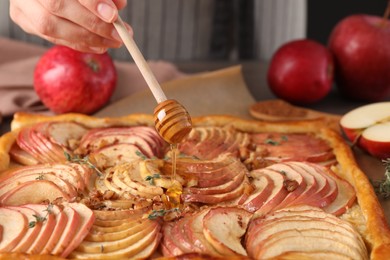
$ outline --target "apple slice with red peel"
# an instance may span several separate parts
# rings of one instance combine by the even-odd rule
[[[26,216],[20,212],[15,210],[3,207],[0,207],[0,222],[2,226],[2,238],[0,241],[0,253],[6,253],[11,251],[25,235],[28,229],[28,222]]]
[[[25,252],[29,254],[33,254],[34,255],[39,254],[46,245],[52,235],[54,235],[54,230],[59,221],[62,221],[57,217],[61,210],[58,206],[54,205],[49,206],[44,204],[29,204],[22,206],[28,208],[36,211],[42,217],[45,219],[41,223],[41,228],[39,234],[33,239],[35,240],[31,245]]]
[[[23,237],[18,243],[12,250],[12,252],[19,253],[25,253],[27,250],[32,244],[41,230],[42,226],[42,221],[38,221],[39,218],[44,217],[40,212],[36,212],[35,210],[25,207],[13,206],[14,207],[9,207],[10,209],[15,210],[19,212],[24,215],[27,219],[28,224],[28,228]],[[33,224],[30,227],[30,223],[35,223]]]
[[[70,147],[69,141],[72,140],[80,140],[84,134],[88,131],[87,128],[86,128],[78,123],[74,122],[49,122],[45,133],[49,138],[52,142],[56,143],[64,147]]]
[[[77,228],[76,227],[76,232],[72,238],[71,242],[64,248],[60,255],[62,257],[66,258],[73,250],[79,246],[79,245],[84,239],[88,234],[92,226],[95,219],[93,211],[90,209],[85,205],[81,203],[67,203],[66,206],[71,208],[75,210],[80,217],[80,222]]]
[[[228,256],[242,255],[246,256],[247,254],[241,243],[241,237],[245,234],[249,220],[252,216],[252,214],[242,209],[226,207],[219,207],[217,208],[213,208],[203,217],[203,233],[207,240],[217,251],[223,255]]]
[[[175,241],[172,230],[175,224],[170,222],[165,222],[162,228],[162,232],[163,238],[162,243],[167,250],[166,250],[167,255],[164,256],[176,256],[181,255],[185,253],[180,246],[179,241]]]
[[[67,194],[67,197],[72,198],[78,197],[77,196],[77,192],[75,188],[70,184],[66,181],[60,178],[51,172],[48,172],[44,174],[33,173],[20,176],[14,176],[13,181],[8,181],[2,185],[0,187],[0,197],[4,194],[11,190],[16,188],[23,183],[36,180],[46,180],[54,183]]]
[[[260,172],[257,174],[263,174],[267,176],[272,180],[274,184],[274,188],[273,188],[271,193],[264,203],[261,206],[254,214],[254,217],[259,217],[264,215],[270,212],[285,199],[288,194],[288,192],[284,185],[285,177],[282,173],[270,170],[266,168],[263,169],[255,170]]]
[[[352,185],[348,182],[338,176],[331,170],[327,171],[337,183],[338,191],[337,197],[334,199],[332,203],[323,208],[326,212],[333,214],[337,216],[338,216],[346,212],[348,208],[352,207],[356,200],[356,193]]]
[[[64,223],[65,225],[58,226],[58,221],[55,229],[56,233],[54,233],[41,253],[43,254],[60,255],[63,251],[71,242],[74,237],[80,226],[81,221],[81,217],[76,210],[70,207],[65,206],[62,211],[65,215],[66,222]],[[53,238],[57,238],[56,240]]]
[[[197,249],[198,247],[202,253],[211,255],[216,256],[222,256],[208,241],[204,235],[203,230],[203,219],[206,214],[210,211],[210,208],[206,208],[198,212],[191,216],[187,226],[188,236],[192,244],[196,245]]]
[[[316,179],[318,186],[317,191],[309,197],[307,197],[301,200],[302,204],[310,205],[316,207],[322,208],[328,205],[337,197],[338,191],[337,184],[335,180],[327,173],[327,168],[325,167],[310,163],[296,162],[290,162],[289,164],[293,167],[298,167],[305,170],[309,173],[313,175]]]
[[[102,247],[99,247],[99,251],[95,253],[89,253],[80,251],[77,249],[71,253],[70,257],[80,259],[134,259],[133,257],[137,255],[145,255],[148,257],[152,254],[156,248],[156,243],[159,243],[161,237],[160,232],[161,227],[158,223],[154,223],[154,225],[150,225],[151,229],[150,230],[148,226],[147,232],[144,232],[142,236],[134,241],[125,245],[116,245],[118,241],[113,241],[104,243]],[[113,249],[108,252],[105,251],[105,248],[109,248]],[[115,247],[118,247],[118,249],[114,250]],[[153,245],[151,250],[151,245]]]
[[[37,254],[46,254],[51,251],[51,247],[52,249],[58,241],[66,225],[67,219],[66,215],[61,208],[55,205],[51,205],[49,209],[48,205],[40,204],[30,204],[23,206],[29,208],[34,209],[42,214],[46,214],[48,209],[50,212],[42,224],[41,230],[34,242],[27,251],[28,254],[36,255]]]
[[[105,169],[117,165],[125,163],[131,162],[140,158],[140,153],[142,153],[140,149],[137,145],[129,143],[121,143],[117,144],[114,144],[102,147],[102,148],[95,151],[90,154],[89,157],[94,159],[95,165],[100,169]]]
[[[13,161],[14,161],[23,165],[35,165],[39,164],[39,161],[33,156],[29,153],[19,147],[19,145],[15,142],[11,147],[9,153]]]
[[[0,203],[4,205],[20,205],[32,203],[36,203],[38,204],[47,200],[52,201],[56,200],[58,198],[63,198],[66,200],[70,199],[68,195],[64,191],[51,181],[43,180],[35,180],[33,181],[29,181],[22,184],[4,194],[0,198]]]
[[[266,175],[257,175],[255,170],[251,172],[251,177],[254,178],[250,184],[254,185],[255,189],[245,200],[246,201],[239,201],[238,204],[243,206],[244,209],[250,212],[254,212],[260,208],[267,200],[272,193],[272,191],[275,186],[275,185],[272,179]]]
[[[340,123],[342,129],[346,136],[352,143],[356,143],[359,147],[376,157],[383,159],[390,158],[390,138],[389,134],[390,128],[390,102],[379,102],[359,107],[347,113],[341,118]]]

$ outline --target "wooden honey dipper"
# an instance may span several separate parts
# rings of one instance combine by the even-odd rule
[[[184,137],[188,135],[192,128],[192,123],[191,118],[185,107],[175,100],[167,98],[160,85],[156,79],[145,59],[141,53],[134,40],[127,30],[121,18],[118,15],[118,19],[113,23],[125,45],[144,78],[158,104],[154,110],[154,115],[155,127],[157,131],[164,140],[171,144],[176,144],[182,141]]]

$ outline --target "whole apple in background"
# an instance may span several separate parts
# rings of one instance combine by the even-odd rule
[[[359,107],[347,113],[341,118],[340,123],[342,129],[346,137],[353,143],[373,156],[383,159],[390,158],[390,102],[378,102]]]
[[[267,78],[269,86],[276,96],[289,102],[297,104],[309,104],[319,101],[328,95],[332,87],[333,79],[333,59],[331,54],[325,46],[315,41],[307,39],[290,41],[283,45],[276,51],[271,60],[270,66],[268,70]]]
[[[349,16],[340,21],[335,27],[332,32],[329,39],[329,48],[334,55],[335,63],[335,78],[336,84],[340,91],[344,96],[355,100],[370,101],[379,101],[384,99],[389,96],[390,92],[390,22],[385,18],[361,14]]]
[[[117,75],[115,67],[111,58],[107,53],[101,54],[95,54],[83,53],[64,46],[55,46],[50,49],[41,57],[36,66],[34,73],[34,88],[43,103],[51,110],[56,113],[63,113],[74,112],[88,114],[95,112],[107,103],[112,95],[116,85]]]

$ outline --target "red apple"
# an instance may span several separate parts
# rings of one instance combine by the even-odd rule
[[[302,39],[289,42],[281,46],[276,52],[272,58],[268,72],[267,78],[269,86],[275,95],[280,98],[295,104],[307,104],[316,102],[324,98],[330,92],[333,81],[333,59],[329,50],[321,44],[309,39]]]
[[[336,84],[342,94],[350,99],[369,101],[378,101],[383,100],[390,95],[390,22],[380,17],[367,15],[353,15],[345,18],[338,23],[333,30],[330,36],[329,43],[329,48],[334,55],[335,63],[335,78]]]
[[[50,109],[56,113],[79,112],[77,113],[91,114],[99,109],[108,102],[115,88],[117,76],[115,67],[110,57],[107,53],[101,54],[94,54],[84,53],[62,46],[54,46],[45,53],[37,63],[34,73],[34,87],[36,92],[44,104]]]
[[[381,159],[385,159],[390,157],[390,102],[379,102],[359,107],[353,110],[344,115],[340,121],[341,127],[347,138],[352,142],[357,144],[361,148],[370,154]]]

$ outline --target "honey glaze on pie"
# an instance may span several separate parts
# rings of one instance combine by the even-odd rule
[[[171,158],[172,167],[171,180],[171,184],[170,186],[162,197],[165,206],[167,210],[176,209],[180,209],[181,205],[181,195],[183,191],[183,188],[179,181],[176,180],[177,169],[177,155],[178,153],[177,144],[171,144],[170,146]]]
[[[219,257],[228,256],[248,256],[252,258],[277,257],[277,246],[269,241],[272,252],[261,246],[260,234],[266,234],[265,226],[276,221],[272,214],[278,214],[282,220],[277,226],[284,229],[292,237],[300,232],[302,219],[312,226],[334,228],[333,223],[346,227],[335,230],[344,236],[357,238],[347,240],[353,250],[352,255],[367,259],[367,251],[360,237],[349,224],[341,223],[339,218],[329,217],[330,221],[324,224],[312,214],[326,218],[330,215],[342,215],[355,204],[356,195],[352,186],[346,181],[337,176],[332,169],[337,163],[333,150],[325,141],[310,133],[279,133],[270,131],[262,133],[243,132],[231,127],[197,126],[180,144],[168,146],[151,127],[141,126],[96,128],[90,129],[79,124],[52,121],[27,128],[17,138],[10,152],[14,164],[25,166],[0,175],[0,188],[21,189],[20,185],[13,184],[4,177],[13,175],[12,180],[17,181],[17,176],[22,176],[22,169],[38,167],[35,174],[22,180],[49,182],[53,175],[64,176],[64,171],[74,175],[78,182],[68,176],[68,200],[86,205],[94,211],[95,219],[78,244],[67,248],[64,257],[98,259],[103,255],[112,258],[147,258],[156,253],[171,256],[195,253]],[[112,234],[116,224],[139,230],[139,233],[123,236],[124,232]],[[54,146],[57,157],[50,155],[50,149],[46,150],[47,157],[38,149],[34,149],[38,141],[46,147]],[[4,196],[0,195],[1,206],[7,206],[9,202],[17,202],[17,196]],[[294,219],[295,231],[290,231],[282,222]],[[68,161],[64,161],[59,155],[59,148],[66,152]],[[27,197],[21,204],[40,203]],[[334,254],[346,254],[344,244]],[[52,162],[56,157],[61,158],[61,162]],[[301,233],[312,234],[312,229]],[[120,241],[114,246],[113,238]],[[325,238],[317,241],[322,243],[327,242]],[[60,182],[49,185],[59,186]],[[59,131],[65,127],[68,131]],[[313,258],[317,255],[306,255]]]

